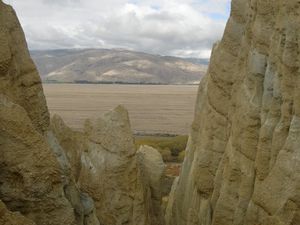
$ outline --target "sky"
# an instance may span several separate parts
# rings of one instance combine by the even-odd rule
[[[21,0],[2,0],[14,7],[25,32],[28,46],[32,50],[78,48],[122,48],[136,51],[140,51],[154,54],[184,57],[207,58],[210,56],[212,44],[221,38],[230,12],[230,0]]]

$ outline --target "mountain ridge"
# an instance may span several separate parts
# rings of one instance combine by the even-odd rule
[[[207,69],[207,59],[194,59],[190,58],[186,59],[172,56],[168,56],[154,55],[142,52],[137,52],[124,49],[57,49],[55,50],[33,50],[30,52],[42,78],[43,82],[68,83],[105,83],[160,84],[198,84],[205,73]]]

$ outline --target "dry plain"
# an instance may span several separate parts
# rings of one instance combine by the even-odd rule
[[[187,134],[188,134],[194,113],[194,108],[197,92],[198,85],[125,85],[103,84],[43,84],[44,89],[49,109],[52,115],[57,114],[61,116],[69,126],[77,129],[81,129],[86,118],[96,119],[120,104],[128,109],[133,131],[135,132],[150,133]]]

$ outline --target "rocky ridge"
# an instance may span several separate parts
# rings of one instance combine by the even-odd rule
[[[232,6],[231,15],[221,42],[215,44],[208,72],[200,84],[193,125],[187,149],[187,155],[179,179],[174,185],[166,217],[167,224],[172,225],[291,225],[300,224],[300,151],[299,146],[300,128],[299,111],[300,107],[299,70],[299,36],[300,32],[299,1],[287,0],[232,0]]]

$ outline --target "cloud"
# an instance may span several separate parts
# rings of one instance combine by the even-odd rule
[[[16,0],[5,0],[5,2],[13,5],[19,17],[24,29],[30,49],[82,48],[123,48],[157,54],[187,57],[208,57],[213,43],[221,38],[229,12],[229,0],[119,0],[111,0],[109,1],[101,0],[32,0],[20,1]]]

